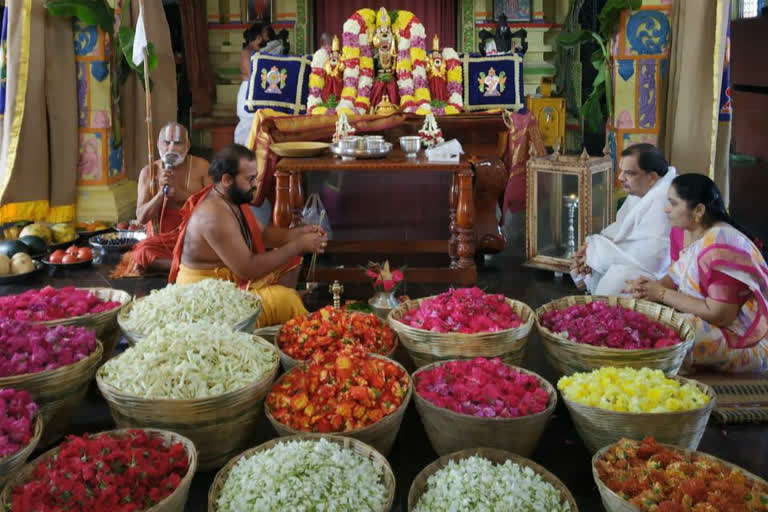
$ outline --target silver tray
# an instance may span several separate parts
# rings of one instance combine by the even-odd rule
[[[367,159],[384,158],[392,151],[392,144],[387,142],[383,143],[384,149],[381,151],[375,152],[371,152],[365,149],[343,150],[339,147],[338,143],[334,143],[330,145],[330,151],[336,155],[341,157],[343,161],[346,161],[358,159]]]
[[[121,252],[131,249],[137,243],[146,239],[146,233],[142,232],[115,232],[89,237],[89,244],[93,247],[101,251],[109,253],[114,252]],[[110,240],[115,240],[111,243],[106,242]]]

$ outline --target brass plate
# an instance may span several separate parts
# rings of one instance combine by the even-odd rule
[[[330,144],[322,142],[285,142],[281,143],[274,143],[270,145],[270,149],[279,156],[286,157],[309,157],[321,155],[323,153],[329,148]]]

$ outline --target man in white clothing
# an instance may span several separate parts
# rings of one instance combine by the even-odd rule
[[[598,234],[587,236],[585,243],[573,257],[571,274],[577,279],[583,278],[589,292],[595,295],[621,295],[627,281],[644,275],[657,279],[662,277],[670,264],[669,247],[670,223],[664,211],[669,186],[676,175],[675,169],[669,165],[659,150],[654,145],[642,143],[628,147],[621,153],[619,179],[628,196],[617,214],[617,220]]]

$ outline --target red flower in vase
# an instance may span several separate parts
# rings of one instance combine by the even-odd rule
[[[399,284],[404,280],[404,272],[405,266],[400,269],[390,270],[389,262],[385,261],[383,265],[370,261],[365,271],[367,276],[373,280],[372,284],[375,290],[389,292],[394,291]]]

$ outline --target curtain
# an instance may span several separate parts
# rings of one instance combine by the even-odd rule
[[[212,110],[215,87],[211,69],[209,49],[207,19],[204,4],[197,0],[179,0],[179,7],[182,20],[184,47],[188,81],[192,99],[192,114],[200,116],[209,114]]]
[[[730,7],[729,0],[715,0],[704,2],[688,2],[679,0],[674,2],[672,21],[672,43],[670,51],[670,66],[663,151],[670,162],[681,173],[695,172],[707,175],[714,179],[725,195],[727,188],[727,166],[721,163],[727,161],[728,142],[730,138],[719,132],[720,100]]]
[[[153,83],[152,96],[153,154],[157,157],[156,142],[161,126],[166,123],[177,119],[177,96],[176,65],[171,43],[170,30],[167,23],[162,3],[158,1],[146,1],[144,16],[147,40],[153,44],[158,58],[158,67],[150,74]],[[141,170],[148,162],[145,91],[136,73],[132,73],[121,89],[120,107],[123,124],[123,144],[126,175],[136,181]],[[125,12],[122,23],[134,27],[138,16],[139,2],[133,0],[130,4],[131,12]]]
[[[4,58],[6,76],[5,109],[0,124],[0,223],[23,219],[56,222],[73,220],[77,190],[78,132],[77,87],[72,19],[49,16],[44,6],[44,0],[19,0],[9,3],[5,12],[8,30]]]
[[[383,6],[389,10],[402,9],[411,11],[424,25],[427,35],[427,51],[431,48],[433,35],[437,34],[441,42],[441,47],[447,46],[455,48],[456,40],[456,0],[390,0],[374,4],[369,1],[361,0],[315,0],[315,49],[320,48],[319,38],[324,31],[332,35],[338,35],[341,41],[343,23],[357,10],[364,8],[371,8],[377,10]]]

